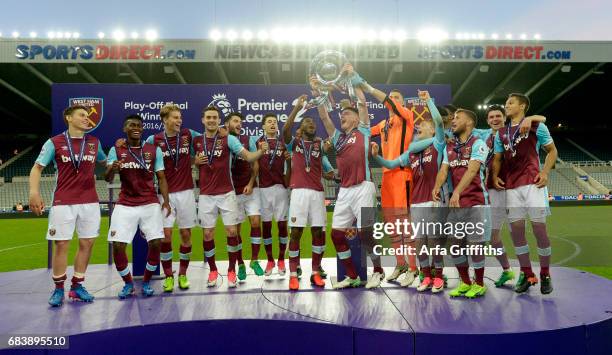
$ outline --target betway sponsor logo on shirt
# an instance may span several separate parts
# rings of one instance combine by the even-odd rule
[[[450,167],[467,166],[469,165],[469,160],[465,159],[461,159],[463,160],[452,160],[449,165]]]
[[[142,168],[140,164],[136,162],[123,162],[125,163],[121,163],[121,169],[140,169]],[[151,165],[150,163],[145,163],[145,165],[149,171]]]
[[[419,48],[418,57],[422,59],[439,59],[462,60],[466,59],[511,61],[532,60],[540,60],[555,61],[570,60],[573,53],[569,50],[534,44],[535,45],[526,45],[522,44],[518,45],[509,44],[507,45],[489,45],[485,46],[479,45],[453,45],[423,46]]]
[[[176,155],[176,149],[175,150],[174,148],[170,150],[173,152],[171,152],[167,150],[162,153],[163,157],[169,157],[174,155],[175,153]],[[181,147],[179,150],[179,154],[188,154],[190,149],[189,147]]]
[[[95,156],[93,155],[84,155],[82,159],[83,159],[83,161],[95,162]],[[61,154],[61,159],[63,163],[67,163],[72,161],[71,160],[70,156],[62,155]],[[79,157],[76,153],[75,156],[75,160],[78,161]]]
[[[313,150],[311,153],[312,157],[318,158],[320,155],[320,151],[316,150]],[[299,145],[295,147],[296,151],[297,152],[303,154],[304,154],[304,149],[302,149]]]
[[[424,157],[423,156],[422,161],[424,163],[430,163],[432,160],[432,155],[428,155]],[[422,160],[417,160],[412,163],[411,164],[411,168],[413,169],[417,168],[420,165],[421,161]]]
[[[196,49],[172,48],[168,48],[164,45],[146,44],[138,44],[132,43],[128,44],[107,45],[75,44],[66,45],[62,44],[19,44],[16,46],[15,53],[16,58],[24,60],[92,60],[110,61],[115,60],[154,60],[175,59],[179,60],[184,59],[195,59],[196,55]]]

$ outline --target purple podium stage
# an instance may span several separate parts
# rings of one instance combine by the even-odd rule
[[[228,289],[224,278],[219,286],[207,289],[205,282],[209,270],[200,262],[192,262],[189,271],[191,289],[183,291],[177,289],[171,294],[161,294],[161,281],[154,281],[154,286],[159,293],[150,298],[142,298],[137,280],[137,297],[121,301],[116,296],[123,284],[114,268],[106,265],[94,265],[89,268],[85,285],[96,298],[93,304],[66,302],[61,308],[53,309],[46,304],[51,290],[50,271],[45,269],[0,273],[1,314],[0,335],[69,335],[69,350],[26,350],[18,353],[38,354],[59,353],[108,354],[138,353],[155,354],[337,354],[454,354],[513,354],[590,354],[612,354],[612,281],[573,269],[558,267],[551,269],[555,290],[551,295],[542,296],[536,286],[528,294],[517,295],[509,287],[496,290],[491,279],[499,274],[499,268],[487,268],[486,283],[489,289],[485,297],[478,299],[450,299],[447,293],[418,293],[414,287],[406,289],[384,281],[382,288],[372,290],[358,289],[334,291],[328,279],[326,289],[313,289],[309,283],[310,260],[301,261],[304,271],[299,292],[288,292],[288,277],[274,275],[267,279],[250,274],[236,289]],[[455,269],[446,268],[450,288],[457,284]],[[335,259],[324,259],[324,268],[335,272]],[[218,262],[220,272],[224,274],[228,263]],[[19,351],[5,348],[4,352]]]

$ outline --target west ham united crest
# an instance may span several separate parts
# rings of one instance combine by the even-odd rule
[[[350,228],[348,229],[347,229],[345,234],[347,239],[349,240],[353,240],[357,236],[357,232],[355,228]]]
[[[69,106],[81,105],[87,108],[88,115],[88,119],[90,124],[90,129],[86,132],[88,133],[96,129],[101,123],[103,119],[103,98],[85,97],[81,97],[77,98],[69,98]]]
[[[145,152],[143,155],[144,159],[147,160],[151,160],[152,154],[149,152]]]
[[[463,154],[465,158],[469,158],[471,155],[471,147],[466,147]]]
[[[417,97],[411,98],[405,98],[405,107],[412,111],[414,119],[415,126],[419,124],[422,121],[432,121],[432,117],[426,102],[422,100]]]

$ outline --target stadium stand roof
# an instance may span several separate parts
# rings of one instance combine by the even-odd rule
[[[0,115],[11,120],[11,132],[45,134],[50,131],[51,87],[54,83],[133,83],[156,84],[306,84],[310,57],[323,48],[259,43],[229,43],[206,41],[165,40],[153,43],[142,41],[50,40],[0,39]],[[355,63],[357,69],[370,83],[410,83],[451,84],[454,104],[478,111],[478,105],[504,102],[508,92],[526,92],[532,100],[530,112],[547,115],[550,127],[573,125],[605,128],[610,126],[595,107],[599,104],[608,102],[607,94],[612,77],[612,42],[484,41],[450,41],[438,46],[427,46],[411,40],[401,44],[382,43],[343,47]]]

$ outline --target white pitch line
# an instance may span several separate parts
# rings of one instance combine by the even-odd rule
[[[561,260],[555,263],[553,265],[560,266],[568,262],[576,257],[580,254],[582,250],[579,244],[578,244],[573,241],[557,236],[551,235],[550,237],[561,240],[573,245],[574,249],[574,253],[564,259]]]
[[[3,252],[16,249],[23,248],[31,246],[43,244],[47,243],[48,242],[39,242],[41,243],[36,243],[24,245],[8,248],[4,249],[0,249],[0,252]]]

